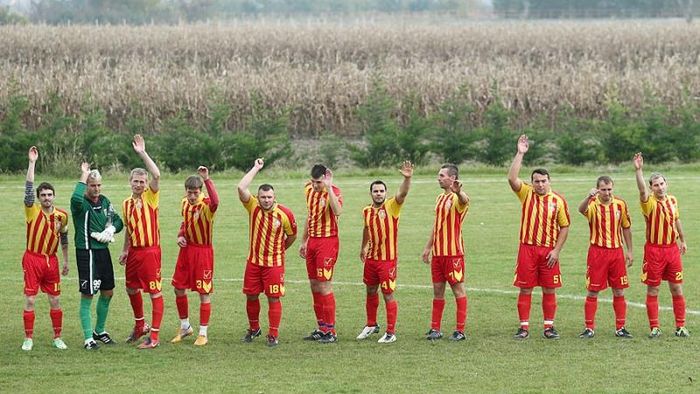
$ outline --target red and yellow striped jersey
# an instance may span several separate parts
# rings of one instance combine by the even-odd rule
[[[396,199],[393,197],[384,202],[380,207],[376,208],[371,204],[363,209],[363,219],[364,225],[368,232],[369,238],[369,246],[368,251],[365,257],[374,260],[385,261],[396,260],[398,251],[397,246],[399,217],[402,205],[397,203]]]
[[[180,231],[187,241],[189,243],[197,245],[212,245],[212,237],[213,223],[215,212],[210,208],[211,200],[201,193],[195,204],[190,204],[186,198],[183,198],[181,204],[181,213],[183,220]]]
[[[288,208],[280,204],[275,203],[273,207],[268,211],[263,210],[255,196],[251,196],[248,202],[243,204],[249,215],[250,220],[249,245],[249,253],[247,261],[252,264],[262,266],[280,266],[284,265],[285,247],[285,241],[287,237],[296,235],[297,231],[297,225],[292,211]]]
[[[462,223],[468,212],[469,204],[460,205],[458,194],[449,192],[448,194],[442,193],[437,197],[435,210],[436,214],[433,231],[433,235],[432,256],[464,256],[464,248],[462,236]]]
[[[651,244],[660,245],[671,245],[675,243],[678,236],[675,222],[679,217],[678,203],[674,196],[669,195],[663,200],[658,200],[654,195],[650,195],[646,202],[641,202],[641,209],[646,221],[646,241]]]
[[[142,193],[141,198],[137,199],[130,197],[124,200],[122,208],[122,216],[127,228],[127,235],[131,247],[147,247],[160,245],[160,239],[158,219],[159,203],[160,191],[154,192],[149,187]]]
[[[66,211],[54,207],[53,212],[47,215],[42,210],[40,204],[35,204],[29,207],[25,206],[26,236],[27,242],[26,249],[31,252],[47,256],[52,256],[56,254],[60,240],[60,234],[68,232],[68,215]]]
[[[613,196],[611,201],[607,204],[603,204],[597,196],[590,198],[587,208],[584,214],[588,218],[590,233],[590,244],[605,248],[619,248],[623,245],[622,230],[630,227],[631,225],[628,208],[626,202],[619,198]]]
[[[308,211],[307,223],[308,227],[308,235],[312,237],[336,237],[338,234],[338,218],[332,211],[329,200],[328,191],[326,190],[319,192],[314,191],[310,181],[305,186],[305,191],[306,203]],[[332,188],[333,192],[337,197],[342,207],[343,201],[340,189],[333,185]]]
[[[522,183],[521,189],[516,193],[522,205],[520,234],[519,239],[522,244],[549,247],[555,247],[560,230],[560,228],[570,226],[570,218],[567,204],[564,198],[557,193],[550,191],[546,194],[541,196],[535,193],[533,188],[530,184]]]

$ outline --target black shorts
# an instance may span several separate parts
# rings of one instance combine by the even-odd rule
[[[96,294],[98,290],[112,290],[115,286],[114,272],[110,253],[108,249],[102,249],[88,250],[76,249],[76,257],[79,280],[79,291],[84,294],[88,295],[92,295]]]

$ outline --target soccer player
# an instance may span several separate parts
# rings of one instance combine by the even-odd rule
[[[144,162],[146,169],[134,168],[130,174],[131,196],[123,201],[122,214],[126,224],[126,234],[119,262],[126,267],[126,291],[129,297],[135,320],[135,327],[125,341],[134,344],[142,335],[151,334],[137,348],[142,349],[150,349],[159,346],[159,330],[163,315],[163,305],[161,274],[161,254],[158,218],[159,214],[159,183],[160,173],[158,168],[147,152],[144,138],[137,134],[134,138],[132,144],[134,150]],[[150,294],[152,305],[152,327],[145,322],[141,289]],[[152,178],[149,183],[149,172]]]
[[[333,273],[339,250],[338,229],[338,218],[341,214],[343,201],[340,189],[333,184],[333,174],[331,170],[320,164],[315,164],[311,170],[311,180],[305,184],[305,195],[308,212],[299,251],[300,256],[306,260],[306,267],[313,299],[313,306],[317,321],[319,327],[303,339],[318,341],[322,343],[333,343],[337,341],[335,326],[335,313],[336,305],[332,287]]]
[[[91,170],[88,162],[82,162],[81,167],[81,176],[71,197],[71,211],[75,229],[76,255],[81,296],[80,307],[80,319],[84,337],[84,348],[88,350],[98,350],[97,340],[110,346],[115,343],[105,329],[105,325],[115,284],[113,266],[108,244],[114,241],[114,234],[120,232],[123,228],[123,223],[109,199],[101,193],[102,177],[99,171],[95,169]],[[99,291],[100,293],[96,308],[97,320],[93,331],[91,312],[92,297]]]
[[[259,158],[255,161],[251,170],[242,178],[237,187],[240,200],[249,215],[249,252],[244,276],[243,293],[247,296],[246,310],[250,327],[242,340],[248,342],[261,335],[259,319],[260,309],[259,294],[264,292],[267,297],[269,308],[268,312],[269,326],[267,337],[267,345],[273,347],[278,345],[278,333],[282,312],[282,304],[280,299],[285,293],[284,281],[285,263],[285,252],[293,243],[297,236],[297,226],[292,210],[276,202],[274,188],[267,183],[258,187],[257,196],[253,196],[248,189],[255,176],[264,167],[264,160]]]
[[[366,306],[367,320],[366,325],[356,338],[360,340],[366,339],[372,334],[378,333],[377,314],[379,302],[378,290],[380,286],[382,291],[386,309],[387,327],[385,334],[377,341],[381,343],[391,343],[397,340],[395,331],[398,309],[398,304],[393,295],[396,285],[398,250],[397,246],[399,217],[401,209],[408,193],[413,172],[413,164],[409,161],[405,161],[399,171],[403,176],[403,181],[395,197],[386,199],[387,187],[383,181],[379,180],[372,182],[370,186],[370,196],[373,203],[363,209],[363,220],[364,224],[360,258],[364,265],[363,281],[366,285]]]
[[[63,350],[68,348],[61,338],[63,312],[59,304],[60,288],[60,277],[59,273],[57,251],[59,243],[61,244],[63,263],[61,272],[64,276],[68,274],[68,216],[67,212],[54,206],[55,191],[52,185],[45,182],[40,184],[36,190],[36,196],[39,200],[39,204],[35,204],[34,189],[35,165],[39,155],[37,148],[33,145],[28,152],[28,168],[26,177],[24,203],[27,241],[26,248],[22,260],[22,266],[24,273],[24,283],[25,305],[23,315],[25,338],[21,350],[30,351],[33,347],[33,335],[35,316],[34,308],[35,300],[39,290],[47,294],[50,306],[50,316],[54,333],[53,347]]]
[[[644,251],[641,281],[647,285],[647,292],[646,305],[650,328],[649,338],[658,338],[661,334],[658,315],[659,311],[658,300],[659,287],[662,280],[668,281],[672,299],[676,325],[675,335],[679,337],[689,337],[689,332],[685,326],[685,314],[686,302],[682,291],[683,275],[683,269],[681,255],[688,251],[680,219],[677,199],[673,196],[666,193],[668,185],[664,176],[659,173],[652,173],[648,181],[651,193],[646,186],[643,174],[643,157],[641,153],[637,153],[633,159],[642,212],[646,221],[646,240]]]
[[[522,205],[522,213],[520,226],[519,245],[514,285],[520,288],[517,305],[521,325],[514,337],[519,340],[529,338],[529,319],[533,287],[538,286],[542,287],[542,304],[544,323],[544,339],[558,339],[559,335],[554,326],[554,320],[556,312],[556,289],[562,285],[559,261],[559,255],[568,235],[570,220],[567,202],[562,196],[551,190],[550,177],[546,169],[538,168],[531,173],[531,184],[524,183],[519,177],[523,158],[529,148],[529,142],[526,135],[520,135],[517,144],[517,151],[508,173],[508,181],[511,188],[516,194]]]
[[[213,222],[219,203],[218,195],[213,182],[209,176],[209,169],[201,165],[198,169],[198,175],[189,176],[185,182],[186,195],[181,201],[181,214],[183,218],[177,238],[177,242],[180,249],[172,281],[176,297],[176,303],[181,325],[171,343],[179,343],[184,338],[194,333],[189,321],[188,299],[186,293],[187,289],[198,292],[200,300],[200,322],[199,333],[193,345],[202,346],[208,344],[208,324],[211,313],[211,299],[210,295],[213,291],[213,281],[214,259],[212,240]],[[202,192],[202,186],[206,186],[208,197]]]
[[[423,263],[430,264],[434,296],[432,304],[431,327],[426,334],[426,339],[431,340],[442,339],[441,324],[445,303],[444,296],[447,282],[450,286],[456,301],[456,327],[450,339],[454,341],[461,341],[467,339],[464,332],[467,314],[467,297],[464,285],[465,277],[465,254],[462,236],[462,224],[468,212],[470,199],[466,192],[462,189],[463,185],[458,176],[458,168],[453,164],[444,164],[439,171],[437,181],[443,192],[436,198],[434,227],[422,254]]]
[[[633,264],[633,255],[631,225],[627,203],[613,194],[613,180],[608,176],[602,176],[597,179],[596,187],[590,190],[579,206],[578,211],[586,217],[589,223],[590,237],[590,242],[587,260],[586,284],[588,291],[584,306],[585,324],[585,329],[578,337],[583,338],[592,338],[595,334],[595,318],[598,293],[610,286],[613,292],[613,308],[616,320],[615,336],[622,338],[632,338],[631,334],[625,329],[626,311],[627,306],[623,290],[629,286],[627,268]]]

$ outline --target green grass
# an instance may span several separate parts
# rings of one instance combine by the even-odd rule
[[[628,341],[613,338],[614,321],[609,290],[600,295],[596,339],[585,342],[576,338],[582,327],[587,224],[575,210],[599,173],[583,170],[554,173],[553,186],[569,200],[573,226],[561,257],[564,285],[561,289],[556,324],[563,338],[555,343],[541,339],[538,327],[542,317],[539,292],[533,298],[532,317],[533,337],[520,343],[510,339],[517,327],[515,288],[511,287],[517,244],[519,203],[506,184],[505,171],[484,175],[474,172],[461,175],[473,202],[464,226],[469,306],[466,343],[426,342],[421,335],[428,329],[432,295],[429,270],[419,259],[431,227],[433,203],[438,191],[434,175],[417,175],[401,216],[400,245],[398,342],[382,347],[374,341],[358,342],[353,339],[365,323],[361,264],[358,259],[362,207],[370,200],[366,189],[375,176],[335,176],[346,200],[341,224],[341,254],[335,276],[339,343],[325,346],[300,340],[315,325],[304,264],[297,255],[298,243],[289,250],[280,347],[268,350],[261,339],[250,345],[239,342],[247,326],[241,284],[247,248],[247,217],[235,194],[236,177],[228,173],[223,180],[213,173],[222,201],[215,225],[216,272],[209,346],[194,349],[190,341],[176,346],[167,342],[178,324],[170,282],[177,250],[174,238],[179,224],[178,200],[182,197],[182,178],[167,176],[162,185],[161,222],[165,300],[164,343],[155,351],[140,351],[123,344],[93,352],[83,352],[78,319],[78,296],[74,254],[71,250],[71,273],[63,281],[64,338],[71,349],[63,352],[52,349],[47,300],[38,296],[34,351],[26,353],[19,350],[23,337],[21,311],[23,307],[21,257],[25,243],[22,207],[23,177],[0,177],[0,216],[5,219],[0,257],[0,285],[2,289],[0,386],[3,392],[149,391],[278,392],[474,392],[478,391],[635,392],[697,392],[700,375],[698,338],[673,338],[673,314],[667,308],[660,313],[664,336],[655,342],[645,338],[648,328],[644,308],[630,305],[627,326],[636,338]],[[668,170],[671,192],[678,197],[689,249],[684,259],[689,330],[699,336],[698,313],[700,306],[698,255],[700,177],[692,169]],[[616,192],[630,203],[636,255],[627,297],[630,302],[644,303],[644,287],[639,281],[644,228],[631,171],[616,171]],[[262,173],[255,183],[270,182],[276,187],[278,200],[292,208],[301,224],[304,219],[303,178]],[[117,287],[106,329],[122,342],[132,327],[131,309],[123,288],[123,269],[116,265]],[[119,202],[129,193],[125,176],[105,178],[104,194]],[[74,180],[56,180],[58,205],[66,208]],[[442,329],[449,333],[454,325],[454,303],[448,298]],[[393,194],[400,180],[397,171],[382,175]],[[196,323],[198,301],[190,297],[191,320]],[[670,296],[664,284],[660,305],[670,307]],[[115,256],[123,238],[119,236],[112,250]],[[267,307],[263,301],[262,321],[265,328]],[[383,302],[378,317],[384,327]],[[151,306],[145,301],[148,318]]]

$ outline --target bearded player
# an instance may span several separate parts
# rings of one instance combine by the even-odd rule
[[[379,326],[377,322],[377,313],[379,302],[378,289],[381,287],[386,309],[387,327],[385,334],[379,339],[377,343],[391,343],[397,340],[395,327],[397,319],[398,304],[393,295],[396,285],[398,250],[397,246],[399,217],[403,204],[408,193],[413,172],[413,166],[410,161],[405,161],[400,170],[403,180],[395,197],[386,199],[387,187],[383,181],[379,180],[372,182],[370,186],[370,196],[372,200],[372,204],[364,208],[363,213],[364,228],[360,254],[360,259],[364,265],[363,281],[366,285],[366,306],[367,320],[366,325],[356,338],[362,340],[373,334],[379,333]]]

